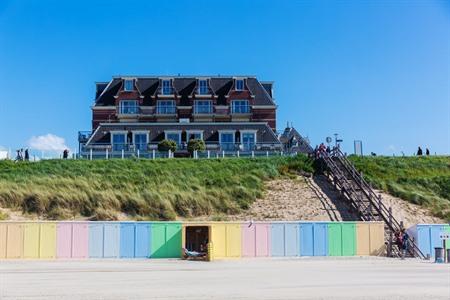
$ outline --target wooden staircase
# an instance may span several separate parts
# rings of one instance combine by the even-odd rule
[[[335,148],[329,153],[324,152],[319,154],[319,159],[325,163],[325,173],[339,191],[345,200],[349,202],[350,206],[358,213],[360,220],[365,221],[384,221],[388,256],[399,256],[400,252],[397,247],[394,247],[393,239],[395,232],[400,231],[403,227],[403,222],[399,222],[393,217],[391,208],[386,207],[383,203],[381,195],[376,194],[369,183],[364,180],[362,173],[358,172],[354,166],[341,151],[339,148]],[[412,239],[408,239],[408,251],[407,256],[414,257],[425,258],[423,254]]]

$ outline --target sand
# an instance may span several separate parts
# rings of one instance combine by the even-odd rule
[[[168,260],[100,260],[76,261],[0,261],[0,299],[34,299],[57,300],[76,299],[191,299],[195,300],[214,299],[338,299],[342,300],[365,299],[388,299],[392,300],[403,299],[413,300],[432,299],[449,299],[450,291],[450,264],[438,264],[412,259],[403,260],[382,258],[326,258],[269,259],[247,259],[227,261],[203,262]]]

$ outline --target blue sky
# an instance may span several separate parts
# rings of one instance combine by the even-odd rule
[[[278,128],[283,129],[288,120],[302,133],[308,136],[314,145],[337,132],[344,140],[343,148],[351,154],[354,140],[363,140],[364,151],[388,154],[413,153],[419,145],[430,148],[432,152],[450,154],[450,3],[442,1],[141,1],[18,1],[1,0],[0,6],[0,146],[12,149],[49,140],[47,134],[55,135],[53,142],[77,149],[77,130],[89,130],[91,122],[90,106],[94,99],[95,81],[108,81],[112,75],[127,74],[152,75],[201,74],[243,74],[256,75],[260,80],[275,80],[275,95],[278,106]]]

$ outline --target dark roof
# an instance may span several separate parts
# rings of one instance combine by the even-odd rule
[[[248,78],[247,81],[247,85],[249,89],[255,97],[255,104],[260,105],[274,105],[274,103],[271,97],[264,88],[259,81],[255,78]]]
[[[95,104],[99,106],[114,105],[115,101],[114,97],[122,86],[122,77],[115,77],[108,83],[97,83],[96,98]],[[254,97],[256,105],[275,105],[275,104],[271,96],[262,84],[254,77],[241,77],[246,79],[248,88]],[[136,85],[141,94],[144,96],[144,103],[151,103],[150,98],[156,93],[162,77],[142,77],[136,76]],[[230,91],[233,85],[233,77],[208,77],[210,86],[213,92],[218,98],[218,104],[224,102],[225,97]],[[207,78],[205,77],[175,77],[173,80],[173,86],[179,95],[186,97],[192,93],[196,86],[198,78]]]
[[[126,123],[104,123],[100,124],[91,137],[89,143],[94,143],[98,141],[108,132],[112,130],[156,130],[160,131],[169,130],[203,130],[207,131],[230,130],[246,130],[251,129],[258,130],[260,134],[258,138],[258,142],[279,144],[280,142],[278,138],[271,128],[269,127],[267,123],[233,123],[228,123],[132,123],[134,124]]]
[[[115,101],[114,97],[117,93],[122,85],[122,80],[120,79],[114,78],[108,85],[96,100],[95,103],[96,106],[109,106],[114,105]]]
[[[284,144],[289,144],[293,141],[294,137],[298,142],[297,151],[305,153],[311,153],[313,150],[308,141],[308,140],[303,137],[294,127],[288,127],[290,126],[286,127],[284,131],[279,137],[280,142]]]
[[[173,80],[173,86],[179,95],[190,95],[194,89],[196,85],[196,78],[177,78]]]
[[[97,99],[107,86],[109,82],[98,82],[100,83],[96,83],[96,99]]]

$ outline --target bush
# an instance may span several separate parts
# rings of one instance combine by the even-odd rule
[[[177,145],[175,141],[171,140],[167,140],[165,139],[158,143],[158,151],[169,151],[175,152]]]
[[[195,151],[204,151],[206,148],[205,142],[203,140],[197,139],[193,139],[189,140],[187,148],[188,148],[188,150],[191,154]]]

